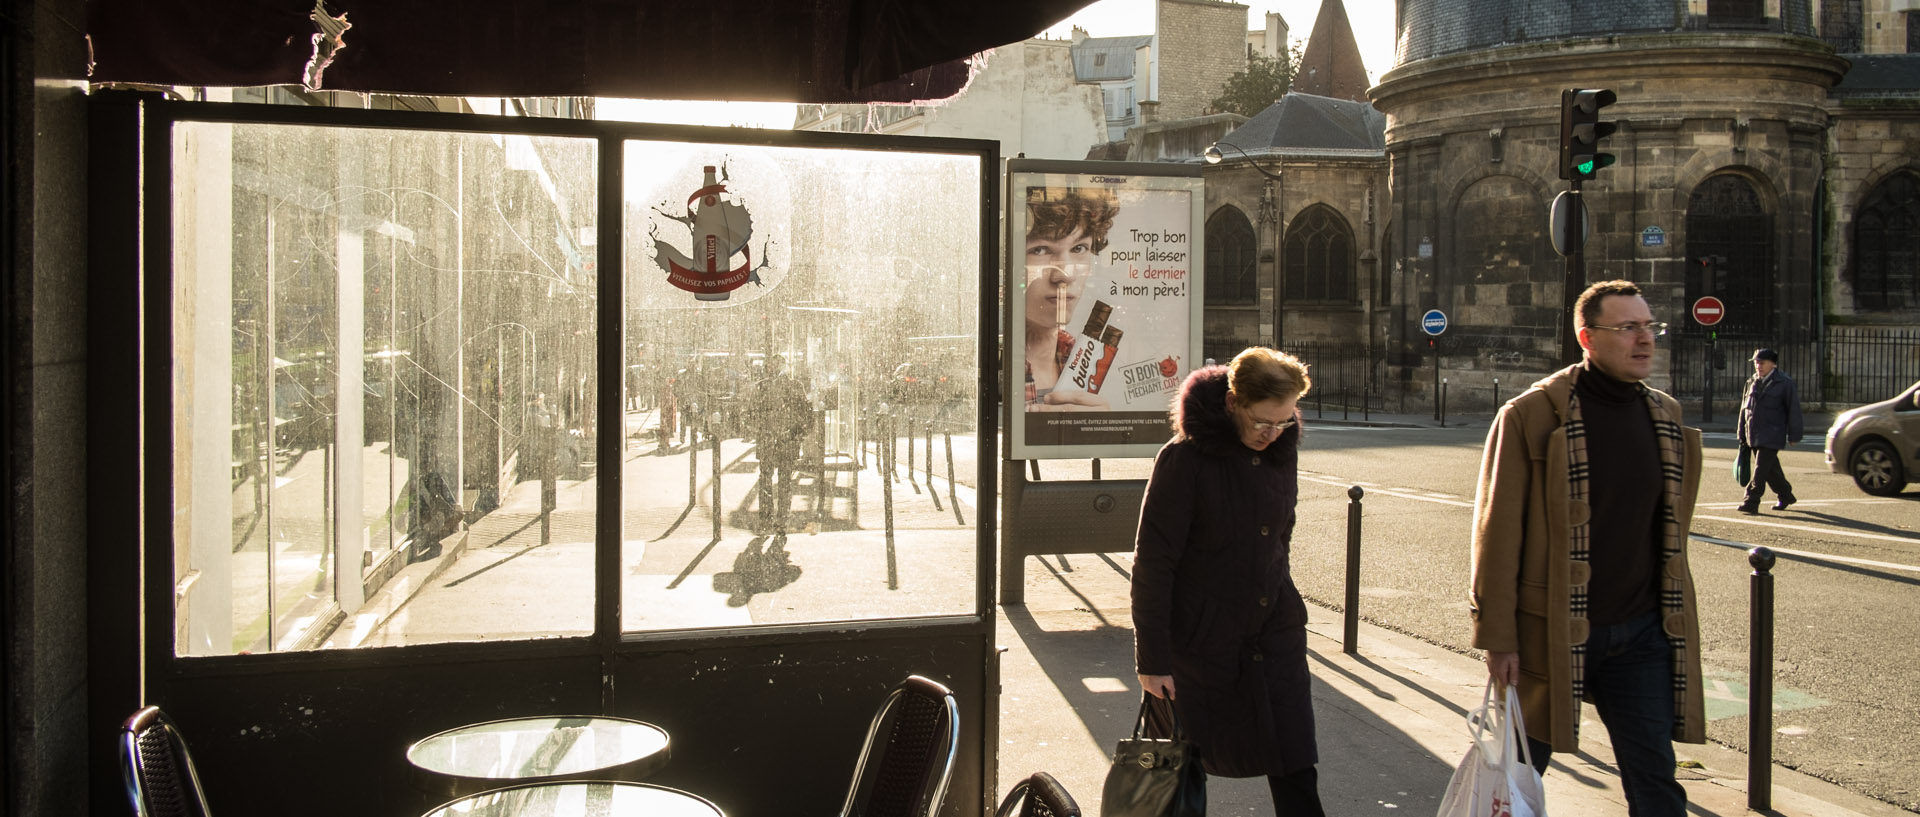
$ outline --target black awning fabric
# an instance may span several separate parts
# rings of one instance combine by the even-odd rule
[[[968,78],[967,56],[1038,34],[1093,0],[706,0],[466,0],[456,3],[421,0],[329,0],[325,13],[348,24],[335,51],[315,65],[317,25],[311,0],[197,0],[187,3],[156,3],[149,0],[92,0],[87,25],[95,62],[91,81],[196,86],[305,84],[322,89],[407,94],[497,96],[587,96],[813,102],[905,102],[946,98],[961,90]]]

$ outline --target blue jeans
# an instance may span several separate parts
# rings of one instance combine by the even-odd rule
[[[1609,734],[1631,816],[1636,817],[1682,817],[1686,812],[1686,794],[1675,778],[1675,755],[1672,743],[1674,712],[1671,671],[1672,653],[1657,611],[1612,625],[1593,625],[1587,645],[1585,686]],[[1544,774],[1549,761],[1550,747],[1529,737],[1528,742],[1535,767]]]

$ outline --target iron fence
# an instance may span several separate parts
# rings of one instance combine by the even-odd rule
[[[1281,349],[1295,356],[1308,366],[1312,385],[1311,391],[1301,402],[1302,411],[1313,411],[1316,418],[1325,417],[1328,411],[1339,412],[1344,420],[1356,414],[1364,416],[1374,411],[1384,411],[1383,390],[1386,370],[1384,350],[1349,344],[1325,344],[1302,342],[1282,344]]]
[[[1755,350],[1769,347],[1779,353],[1779,367],[1799,382],[1803,404],[1841,408],[1888,399],[1920,378],[1920,329],[1906,328],[1845,326],[1828,328],[1823,336],[1805,332],[1762,334],[1720,332],[1714,335],[1699,327],[1688,327],[1672,337],[1670,367],[1672,393],[1676,398],[1726,419],[1738,408],[1744,384],[1752,373],[1750,359]]]

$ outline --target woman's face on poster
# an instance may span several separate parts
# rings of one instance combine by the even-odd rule
[[[1092,239],[1087,236],[1084,228],[1078,228],[1069,235],[1056,239],[1029,237],[1026,243],[1025,260],[1027,281],[1026,304],[1026,321],[1032,324],[1058,326],[1066,324],[1092,272],[1095,253]]]

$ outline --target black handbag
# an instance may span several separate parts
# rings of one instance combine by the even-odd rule
[[[1100,811],[1102,817],[1204,817],[1206,810],[1206,776],[1195,746],[1184,737],[1170,702],[1156,700],[1149,694],[1145,694],[1132,736],[1119,741],[1104,785]],[[1149,705],[1159,703],[1172,722],[1171,738],[1146,737]]]
[[[1733,466],[1734,477],[1740,486],[1745,487],[1750,485],[1752,477],[1751,449],[1745,443],[1739,445],[1737,456]]]

